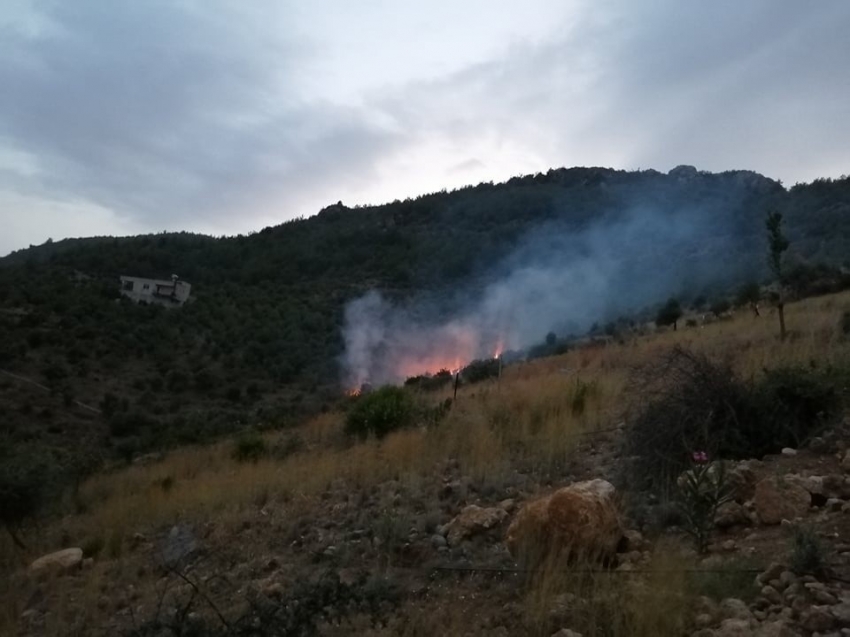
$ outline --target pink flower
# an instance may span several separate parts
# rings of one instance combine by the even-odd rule
[[[695,463],[702,464],[708,462],[708,454],[704,451],[696,451],[692,453],[692,458]]]

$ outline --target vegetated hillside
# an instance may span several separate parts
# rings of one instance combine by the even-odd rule
[[[385,388],[357,399],[358,409],[323,413],[296,430],[247,435],[215,444],[172,450],[163,457],[97,474],[84,481],[55,516],[44,516],[22,528],[25,550],[0,531],[0,634],[24,637],[194,635],[204,636],[353,635],[360,637],[436,635],[650,637],[835,634],[850,623],[846,603],[850,579],[850,419],[850,291],[788,303],[785,314],[791,337],[780,343],[776,316],[740,312],[697,329],[661,330],[607,345],[589,343],[564,354],[505,367],[500,377],[460,388],[450,410],[434,413],[454,391],[449,384],[441,389]],[[519,525],[541,510],[537,499],[581,480],[608,480],[615,497],[597,500],[604,483],[584,492],[594,506],[575,510],[568,499],[536,519],[545,525],[557,515],[563,534],[555,537],[536,524]],[[621,520],[625,535],[606,565],[580,554],[584,544],[606,537]],[[78,554],[63,568],[31,568],[32,561],[62,548]],[[359,440],[363,413],[382,416],[384,437]],[[527,552],[511,551],[512,528],[524,539]],[[605,523],[599,510],[620,512]],[[699,490],[686,478],[701,476]]]
[[[762,276],[764,269],[763,217],[770,206],[784,211],[793,252],[799,257],[839,264],[850,251],[850,179],[820,181],[786,190],[778,183],[747,170],[712,174],[681,166],[665,175],[656,171],[630,172],[599,168],[565,169],[375,206],[350,209],[338,203],[310,219],[293,221],[247,236],[216,238],[184,233],[49,242],[0,259],[0,367],[48,386],[50,393],[8,377],[0,378],[4,449],[13,450],[31,446],[62,447],[85,440],[87,454],[111,446],[128,455],[158,446],[199,440],[255,422],[279,427],[301,416],[330,406],[339,394],[337,360],[343,349],[341,329],[344,304],[370,288],[379,288],[395,300],[422,294],[438,296],[482,280],[534,229],[553,222],[564,233],[613,222],[635,207],[654,210],[679,220],[697,214],[713,222],[691,242],[673,246],[645,245],[643,251],[669,251],[671,268],[708,270],[721,263],[726,274],[717,286]],[[118,275],[167,277],[175,272],[193,285],[193,302],[178,310],[136,306],[118,296]],[[100,418],[74,401],[99,407],[104,413]],[[682,290],[693,299],[705,289]]]

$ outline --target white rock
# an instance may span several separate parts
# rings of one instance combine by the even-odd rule
[[[35,560],[30,566],[30,571],[37,572],[50,570],[63,571],[67,572],[76,568],[80,568],[83,560],[83,552],[81,548],[69,548],[45,555]]]

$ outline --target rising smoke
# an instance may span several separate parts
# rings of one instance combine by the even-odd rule
[[[667,211],[641,206],[605,215],[581,230],[553,221],[527,234],[516,250],[491,270],[488,283],[473,290],[459,290],[443,307],[417,299],[402,305],[391,304],[376,290],[349,303],[345,311],[343,373],[345,385],[354,389],[366,381],[373,384],[397,383],[410,376],[460,367],[474,359],[490,357],[503,349],[523,349],[540,342],[550,330],[560,334],[584,332],[593,322],[604,321],[683,292],[695,294],[705,286],[730,277],[729,264],[704,261],[706,237],[717,236],[717,216],[711,208]]]

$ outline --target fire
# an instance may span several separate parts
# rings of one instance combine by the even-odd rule
[[[494,359],[500,358],[504,350],[504,345],[503,338],[499,337],[497,344],[492,357]]]

